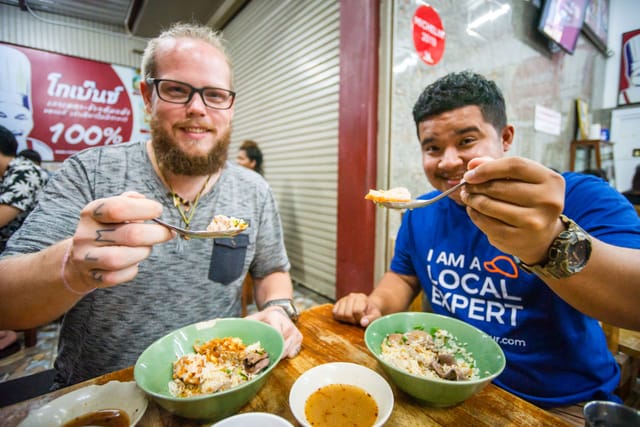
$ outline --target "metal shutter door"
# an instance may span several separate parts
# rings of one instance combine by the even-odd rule
[[[258,142],[264,154],[265,177],[274,190],[282,218],[286,246],[292,267],[291,274],[294,281],[331,298],[335,297],[338,151],[339,37],[339,1],[304,0],[251,1],[223,30],[234,66],[237,97],[230,157],[234,156],[242,139],[252,139]]]

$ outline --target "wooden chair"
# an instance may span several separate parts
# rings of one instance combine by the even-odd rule
[[[608,348],[614,356],[621,370],[620,382],[616,390],[616,394],[625,401],[629,398],[639,375],[640,371],[640,331],[633,331],[617,327],[601,322],[601,326],[606,337]]]
[[[24,341],[25,347],[34,347],[37,343],[37,328],[30,328],[32,329],[27,329],[22,331],[24,336]]]
[[[414,299],[410,305],[408,310],[411,311],[416,312],[420,312],[425,311],[424,308],[424,291],[420,291],[420,292]]]

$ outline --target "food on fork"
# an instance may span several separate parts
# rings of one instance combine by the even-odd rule
[[[215,215],[211,222],[207,227],[207,231],[212,232],[219,232],[230,231],[243,230],[247,228],[248,226],[247,222],[242,219],[227,216],[223,215]]]
[[[371,189],[365,197],[365,199],[380,203],[381,202],[407,202],[411,201],[411,193],[407,188],[403,187],[397,187],[387,190],[377,190]]]

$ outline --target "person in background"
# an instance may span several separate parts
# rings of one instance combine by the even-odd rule
[[[620,401],[614,393],[620,378],[619,367],[609,350],[598,320],[625,328],[640,329],[640,280],[640,219],[623,197],[602,179],[574,172],[559,174],[545,166],[524,158],[506,155],[514,140],[514,127],[507,124],[505,100],[495,83],[474,72],[450,73],[425,88],[413,108],[424,172],[435,191],[421,196],[427,199],[465,180],[466,186],[436,204],[404,212],[390,268],[370,294],[353,293],[338,300],[332,313],[336,319],[365,327],[382,315],[406,310],[412,301],[423,289],[434,312],[458,318],[486,332],[500,344],[506,355],[506,369],[493,383],[543,408],[570,406],[594,399]]]
[[[13,233],[20,228],[26,218],[36,204],[39,193],[45,182],[40,168],[30,160],[17,156],[17,141],[14,135],[6,128],[0,125],[0,232],[0,253],[5,249],[6,243]]]
[[[630,189],[622,193],[633,205],[640,205],[640,164],[636,168],[632,181],[632,184]]]
[[[244,140],[239,147],[236,159],[237,164],[254,171],[264,177],[263,162],[263,155],[257,143],[252,140]],[[247,313],[247,306],[253,302],[253,281],[250,275],[247,275],[243,284],[242,300],[243,314]]]
[[[0,125],[0,253],[4,250],[8,239],[21,225],[36,203],[38,194],[44,183],[40,170],[37,166],[30,161],[16,156],[18,143],[13,133],[4,127]],[[0,359],[15,353],[20,350],[20,344],[17,339],[17,334],[12,330],[0,330]]]
[[[261,177],[227,160],[234,109],[233,72],[219,35],[206,26],[177,23],[148,42],[142,58],[141,92],[151,121],[151,140],[90,148],[68,158],[45,187],[37,208],[9,242],[0,260],[0,328],[23,329],[45,324],[62,315],[54,388],[70,385],[111,371],[133,365],[142,352],[157,339],[182,326],[218,317],[239,317],[241,285],[248,270],[255,279],[255,296],[260,310],[248,317],[270,324],[285,337],[284,357],[294,357],[300,350],[302,336],[293,322],[298,318],[292,303],[293,291],[279,213],[271,189]],[[157,218],[191,229],[206,229],[215,213],[245,219],[251,226],[231,240],[225,239],[196,239],[174,241],[176,234],[150,220]]]
[[[246,140],[241,143],[237,155],[236,162],[240,165],[253,170],[259,174],[264,176],[263,163],[263,155],[257,143],[251,140]]]
[[[42,160],[40,154],[36,150],[30,149],[24,149],[18,153],[18,157],[22,157],[30,160],[38,166],[40,167],[40,170],[46,184],[50,177],[50,172],[42,166]]]
[[[606,172],[602,169],[586,169],[581,172],[581,173],[595,176],[600,178],[607,182],[609,181]]]

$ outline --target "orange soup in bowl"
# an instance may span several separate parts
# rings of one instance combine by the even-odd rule
[[[363,389],[357,386],[344,384],[331,384],[320,388],[311,394],[305,404],[305,415],[309,423],[314,427],[340,427],[344,426],[355,427],[370,427],[374,425],[378,416],[378,406],[373,397]]]

